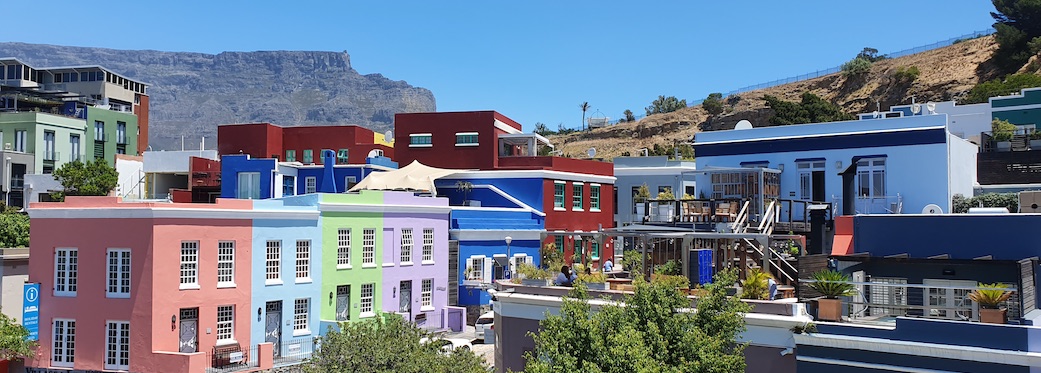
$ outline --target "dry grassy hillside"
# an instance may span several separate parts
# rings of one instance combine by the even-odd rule
[[[590,147],[596,148],[598,157],[610,159],[627,151],[635,155],[638,149],[659,144],[664,145],[689,141],[694,134],[703,130],[730,129],[741,119],[747,119],[757,126],[767,126],[772,113],[762,98],[765,94],[797,102],[802,93],[808,91],[835,103],[851,113],[869,112],[875,110],[876,100],[881,102],[883,110],[893,105],[909,104],[913,95],[917,102],[954,100],[963,95],[979,82],[992,79],[999,73],[986,63],[997,48],[993,35],[962,42],[946,47],[913,55],[880,61],[873,64],[869,73],[861,77],[849,79],[840,73],[804,81],[738,94],[736,98],[723,98],[728,103],[727,112],[713,119],[698,105],[671,113],[649,116],[637,122],[621,124],[591,131],[551,136],[550,140],[567,155],[582,157]],[[912,82],[900,82],[893,76],[898,68],[916,66],[920,71],[919,77]]]

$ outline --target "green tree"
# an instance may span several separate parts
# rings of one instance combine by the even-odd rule
[[[994,56],[995,62],[1000,66],[1009,70],[1017,69],[1025,63],[1038,50],[1031,50],[1031,43],[1041,36],[1041,0],[991,0],[997,12],[991,12],[991,16],[995,21],[996,37],[999,47]]]
[[[82,196],[104,196],[114,189],[118,180],[118,172],[103,159],[95,159],[85,164],[77,160],[66,164],[54,171],[53,175],[57,181],[63,185],[64,191],[54,196],[59,200],[63,200],[65,195]]]
[[[1016,125],[1013,124],[1006,120],[996,119],[992,119],[992,129],[991,133],[994,141],[1010,141],[1014,134],[1017,129]]]
[[[702,103],[702,107],[711,115],[717,115],[721,114],[724,110],[723,102],[721,93],[710,93],[707,97]]]
[[[627,109],[623,112],[623,114],[625,118],[625,122],[634,122],[635,118],[634,114],[631,110]]]
[[[660,114],[672,112],[687,107],[686,100],[680,100],[673,96],[666,97],[664,96],[658,96],[657,100],[652,101],[651,106],[645,107],[646,115]]]
[[[868,59],[861,57],[857,57],[845,63],[841,67],[841,71],[848,77],[858,76],[866,73],[871,70],[872,62]]]
[[[7,210],[0,213],[0,248],[21,247],[28,247],[29,243],[29,217],[21,212]],[[1,205],[0,209],[4,209]]]
[[[32,355],[34,350],[37,346],[37,342],[28,340],[29,331],[13,319],[0,312],[0,361],[5,360],[13,360],[27,357]]]
[[[876,62],[888,58],[884,55],[879,55],[877,49],[869,47],[865,47],[855,58],[859,58],[864,59],[870,62]]]
[[[971,89],[966,96],[959,101],[960,104],[968,104],[989,102],[989,98],[999,96],[1008,95],[1015,92],[1019,92],[1021,89],[1041,86],[1041,75],[1025,73],[1026,74],[1015,74],[1009,75],[1003,78],[992,80],[978,84]]]
[[[439,349],[436,343],[421,343],[422,338],[433,338],[432,334],[417,327],[395,314],[382,314],[377,317],[357,322],[340,323],[340,330],[331,330],[319,339],[320,347],[303,366],[305,372],[360,372],[389,373],[393,372],[412,373],[441,372],[488,372],[482,359],[469,350],[458,349],[447,353]]]
[[[793,102],[785,101],[769,95],[762,96],[769,106],[776,114],[768,120],[773,124],[782,125],[813,123],[819,123],[836,121],[851,120],[856,119],[853,115],[845,112],[837,105],[827,101],[818,96],[808,92],[804,92],[801,97],[801,102]]]
[[[547,125],[541,122],[536,122],[535,126],[534,127],[534,133],[544,136],[550,135],[556,133],[548,129]]]
[[[585,118],[585,116],[587,112],[591,107],[588,102],[584,102],[580,105],[580,109],[582,110],[582,123],[581,127],[584,131],[586,125]]]
[[[718,274],[713,284],[706,286],[707,295],[698,299],[696,312],[685,311],[692,306],[690,299],[675,287],[659,283],[635,282],[635,293],[624,298],[624,306],[608,304],[593,313],[589,303],[590,298],[582,285],[576,286],[564,301],[559,315],[548,315],[540,324],[540,333],[531,334],[535,342],[534,350],[526,353],[526,373],[569,372],[745,372],[745,363],[743,353],[744,345],[736,341],[738,334],[744,330],[744,314],[751,308],[739,300],[726,295],[727,285],[736,282],[736,271],[728,270]]]

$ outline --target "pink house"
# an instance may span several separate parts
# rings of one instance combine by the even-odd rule
[[[65,203],[33,203],[28,211],[31,217],[31,257],[29,281],[40,283],[39,348],[27,366],[43,368],[148,372],[198,372],[210,365],[215,345],[222,351],[241,349],[244,354],[250,354],[250,295],[252,232],[252,200],[218,200],[216,204],[140,203],[123,202],[119,197],[68,197]],[[236,358],[241,355],[227,353],[224,358]]]

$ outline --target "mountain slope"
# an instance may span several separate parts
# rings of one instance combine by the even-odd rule
[[[181,136],[192,147],[199,143],[201,136],[216,140],[216,125],[225,123],[268,122],[284,125],[313,125],[358,124],[380,132],[392,128],[394,113],[436,110],[435,100],[431,91],[388,79],[379,74],[361,75],[351,67],[348,53],[300,51],[225,52],[217,54],[139,50],[120,50],[18,43],[0,43],[0,56],[17,58],[36,67],[80,65],[101,65],[132,78],[151,84],[149,91],[151,103],[150,144],[156,149],[180,148]],[[212,149],[217,141],[207,141]]]
[[[917,102],[953,100],[959,98],[979,82],[993,79],[999,73],[987,62],[998,47],[992,35],[958,43],[950,46],[903,57],[875,62],[866,76],[848,78],[841,73],[740,94],[725,99],[728,112],[712,119],[701,106],[693,106],[671,113],[648,116],[637,122],[621,124],[596,130],[548,137],[565,155],[582,156],[591,147],[596,148],[598,156],[608,159],[622,155],[624,151],[636,156],[641,148],[651,148],[655,144],[670,146],[689,141],[695,133],[705,130],[731,129],[739,120],[748,119],[756,127],[772,125],[768,122],[773,113],[762,99],[763,95],[771,95],[789,101],[798,101],[802,93],[808,91],[837,104],[850,114],[875,111],[877,100],[883,110],[893,105],[909,104],[913,96]],[[914,82],[902,82],[893,77],[898,68],[916,66],[922,72]]]

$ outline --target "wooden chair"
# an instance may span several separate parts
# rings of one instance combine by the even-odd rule
[[[730,222],[736,220],[737,215],[739,211],[739,204],[737,203],[731,203],[728,210]]]
[[[731,203],[725,202],[717,204],[715,214],[716,219],[724,222],[728,221],[730,214],[729,215],[730,207]]]
[[[701,207],[698,203],[694,202],[686,202],[685,205],[688,206],[689,211],[688,220],[686,221],[693,222],[698,221],[700,217],[701,213]]]

